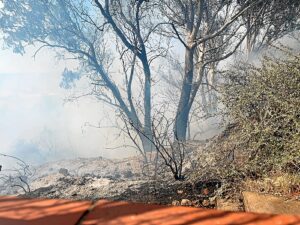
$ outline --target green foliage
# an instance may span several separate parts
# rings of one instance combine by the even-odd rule
[[[266,56],[263,58],[260,66],[255,66],[244,63],[240,64],[228,72],[228,79],[225,84],[223,90],[223,102],[226,107],[226,112],[232,122],[236,125],[235,134],[231,135],[231,140],[235,145],[235,149],[238,149],[248,155],[247,163],[244,164],[246,169],[252,173],[259,174],[265,174],[271,171],[281,171],[300,172],[300,160],[300,56],[287,53],[286,59],[278,59]]]

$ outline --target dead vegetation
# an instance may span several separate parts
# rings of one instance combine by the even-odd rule
[[[215,138],[199,157],[198,169],[193,176],[195,180],[212,178],[219,179],[222,183],[220,196],[239,199],[242,190],[249,190],[288,196],[299,199],[300,183],[300,147],[300,68],[300,57],[284,49],[279,50],[286,55],[285,59],[281,59],[265,56],[259,66],[242,63],[227,72],[228,79],[223,87],[222,100],[225,107],[225,116],[230,122],[223,134]]]

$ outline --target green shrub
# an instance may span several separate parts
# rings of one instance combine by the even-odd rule
[[[257,66],[241,63],[233,68],[227,74],[227,78],[223,90],[223,102],[225,106],[227,115],[232,123],[237,127],[235,134],[231,136],[231,142],[235,142],[235,148],[248,154],[248,159],[245,163],[245,167],[248,171],[263,174],[273,171],[281,171],[300,172],[300,160],[300,56],[289,53],[285,59],[280,59],[265,56],[262,60],[261,65]]]

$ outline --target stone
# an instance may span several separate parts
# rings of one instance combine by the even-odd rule
[[[177,194],[183,194],[183,190],[177,190]]]
[[[180,202],[177,200],[173,200],[172,203],[173,206],[180,206]]]
[[[217,198],[216,201],[216,208],[220,210],[227,211],[231,211],[235,212],[236,211],[240,211],[242,210],[239,203],[240,202],[236,202],[229,200]]]
[[[242,193],[243,195],[244,204],[245,208],[245,211],[250,212],[260,213],[277,214],[285,214],[300,215],[300,201],[294,200],[286,200],[285,198],[281,197],[277,197],[272,195],[268,195],[260,194],[253,192],[248,192],[246,191]]]
[[[191,206],[192,204],[192,202],[188,199],[182,199],[180,204],[183,206]]]
[[[193,200],[192,203],[193,206],[199,206],[200,202],[199,200]]]
[[[204,207],[208,207],[210,205],[210,201],[205,199],[205,200],[202,201],[202,204]]]
[[[60,168],[59,171],[59,173],[65,176],[68,176],[69,174],[69,173],[68,169],[62,168]]]

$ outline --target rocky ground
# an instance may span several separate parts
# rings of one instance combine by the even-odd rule
[[[117,200],[124,200],[138,202],[165,204],[197,206],[214,207],[214,190],[219,184],[218,182],[214,181],[204,183],[193,184],[187,181],[184,182],[180,181],[174,182],[174,179],[155,180],[146,178],[142,179],[129,178],[123,179],[114,179],[97,177],[89,174],[81,176],[65,175],[60,173],[46,176],[42,178],[38,179],[31,183],[32,191],[21,195],[26,197],[41,198],[57,198],[83,200],[81,199],[90,200],[106,199]]]
[[[175,181],[164,165],[163,161],[159,161],[157,175],[153,173],[154,165],[144,164],[139,156],[118,160],[105,159],[101,157],[93,158],[80,158],[48,163],[40,166],[33,169],[33,175],[27,179],[30,189],[24,193],[24,189],[17,186],[12,187],[2,188],[1,194],[21,195],[26,197],[41,198],[85,199],[90,200],[104,199],[122,200],[151,203],[181,205],[190,205],[197,206],[214,207],[215,203],[215,193],[221,183],[216,180],[208,180],[196,182],[192,182],[187,175],[187,180],[181,181]],[[198,159],[193,155],[188,152],[184,169],[184,173],[188,175],[194,168]],[[197,151],[189,151],[195,153],[200,150],[199,143],[197,143]]]
[[[146,203],[151,203],[169,205],[177,205],[225,209],[226,210],[240,211],[244,209],[241,193],[242,190],[253,190],[249,187],[254,187],[256,192],[261,190],[254,185],[241,186],[244,182],[237,184],[237,179],[228,180],[219,176],[219,171],[225,169],[225,164],[229,164],[232,159],[220,151],[216,152],[207,147],[211,143],[197,143],[197,147],[191,151],[187,152],[184,172],[186,179],[182,181],[175,181],[171,173],[166,168],[162,160],[158,161],[158,167],[157,174],[153,173],[154,169],[154,164],[144,164],[142,158],[138,156],[124,159],[114,160],[100,157],[94,158],[80,158],[48,163],[38,167],[32,168],[33,174],[25,179],[30,189],[18,179],[12,179],[12,182],[5,185],[0,185],[0,195],[15,195],[32,198],[55,198],[79,200],[90,200],[95,201],[100,199],[121,200]],[[256,181],[255,184],[259,184],[259,188],[263,186]],[[294,199],[298,199],[299,195],[295,195]],[[20,182],[15,185],[16,181]],[[9,176],[6,181],[10,179]]]

